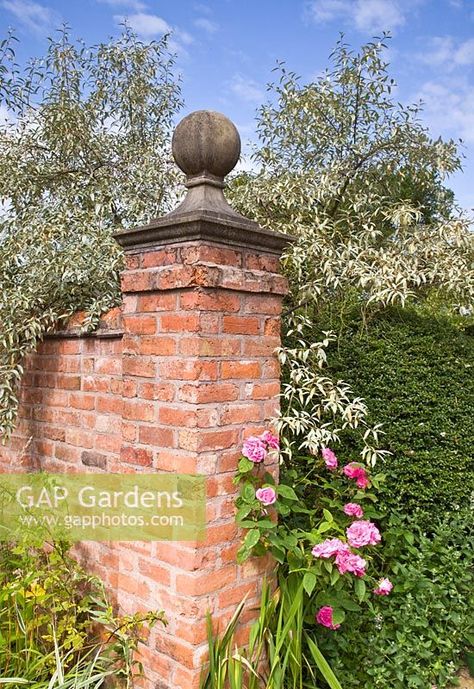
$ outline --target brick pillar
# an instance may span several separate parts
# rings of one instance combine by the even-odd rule
[[[140,599],[152,608],[163,607],[170,621],[167,629],[153,631],[145,659],[146,688],[192,689],[197,686],[206,649],[205,613],[209,609],[217,621],[226,622],[246,593],[250,592],[244,623],[250,624],[264,573],[270,576],[274,566],[270,560],[253,560],[238,567],[235,556],[241,540],[234,521],[235,488],[233,478],[244,437],[264,431],[278,407],[279,367],[273,351],[279,345],[281,305],[287,282],[279,273],[279,257],[289,238],[263,229],[233,211],[222,196],[223,178],[234,166],[240,153],[240,141],[235,125],[218,113],[195,112],[182,121],[175,132],[172,149],[177,163],[187,174],[188,196],[176,211],[139,229],[121,232],[116,238],[126,251],[126,267],[122,279],[124,302],[123,384],[124,392],[122,462],[147,471],[204,474],[207,478],[207,528],[204,542],[155,542],[144,550],[139,570],[148,592]]]

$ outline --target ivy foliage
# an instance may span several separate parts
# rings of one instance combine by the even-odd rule
[[[0,400],[0,436],[7,438],[12,430],[18,407],[17,393],[25,355],[33,351],[42,337],[80,308],[88,311],[91,327],[99,314],[120,301],[118,274],[122,263],[121,252],[111,234],[120,228],[136,225],[168,210],[174,202],[177,174],[170,152],[172,120],[181,104],[179,84],[173,72],[173,58],[167,48],[167,38],[143,44],[127,27],[120,37],[92,47],[71,39],[66,29],[50,41],[45,55],[21,68],[15,64],[14,40],[12,36],[0,45],[0,105],[6,108],[7,119],[0,123]]]
[[[356,394],[364,398],[367,405],[369,419],[376,419],[383,429],[382,445],[393,454],[385,460],[387,477],[383,489],[382,501],[387,510],[392,509],[417,516],[426,526],[434,524],[439,517],[468,506],[474,490],[474,452],[472,444],[474,433],[474,339],[472,326],[462,326],[451,318],[420,309],[392,309],[379,316],[366,331],[360,331],[360,320],[345,330],[328,358],[331,374],[346,379]],[[356,449],[351,436],[345,435],[343,453],[349,454]]]

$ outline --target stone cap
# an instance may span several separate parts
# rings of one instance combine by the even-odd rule
[[[261,251],[280,255],[284,248],[293,241],[293,236],[262,229],[259,225],[236,212],[228,203],[223,194],[224,178],[235,166],[239,158],[241,149],[240,136],[234,124],[226,117],[220,113],[209,111],[196,111],[184,118],[177,126],[173,136],[172,149],[176,163],[186,175],[187,196],[174,211],[141,227],[116,233],[114,237],[127,253],[172,244],[199,240]]]
[[[241,143],[240,136],[236,127],[229,119],[220,113],[202,110],[193,112],[184,118],[177,126],[173,135],[172,142],[173,156],[178,166],[187,176],[187,186],[201,176],[205,176],[223,184],[224,177],[233,170],[239,159],[241,151]]]
[[[171,214],[153,221],[149,224],[132,230],[128,230],[114,234],[115,238],[127,253],[174,244],[195,241],[202,241],[240,248],[246,248],[269,253],[281,255],[284,248],[294,241],[293,237],[285,234],[263,229],[258,224],[239,216],[235,219],[215,212],[203,210],[171,218]]]

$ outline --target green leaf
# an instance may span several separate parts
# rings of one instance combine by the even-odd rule
[[[265,472],[263,479],[264,484],[267,484],[273,486],[275,485],[275,480],[273,476],[269,472]]]
[[[259,519],[257,523],[258,527],[261,529],[265,528],[268,529],[273,529],[277,528],[278,524],[270,519],[265,518],[267,519]]]
[[[361,603],[364,598],[366,593],[366,585],[363,579],[359,578],[356,578],[354,586],[354,589],[358,599]]]
[[[252,506],[247,504],[248,505],[245,505],[240,508],[239,509],[236,514],[236,520],[238,521],[244,519],[252,510]]]
[[[313,572],[309,571],[304,574],[303,581],[303,586],[308,595],[311,596],[312,593],[316,584],[316,580],[317,580],[316,576]]]
[[[245,519],[241,520],[237,520],[237,524],[240,528],[249,529],[253,529],[257,526],[257,522],[253,520],[248,519]]]
[[[247,473],[254,470],[255,466],[256,465],[247,458],[243,457],[244,458],[241,458],[238,464],[238,469],[240,473]]]
[[[324,516],[327,522],[331,523],[334,521],[332,513],[328,510],[324,508],[323,511]]]
[[[325,680],[331,689],[342,689],[342,687],[331,668],[327,662],[313,639],[307,634],[305,634],[305,639],[313,660]]]
[[[278,487],[278,496],[280,496],[290,500],[298,501],[299,499],[294,490],[289,486],[284,484],[280,484]]]
[[[328,522],[323,522],[319,525],[318,529],[318,532],[322,534],[323,533],[333,528],[333,524]]]
[[[332,619],[333,619],[334,624],[342,624],[345,618],[345,611],[339,608],[335,608],[333,611]]]
[[[245,548],[250,550],[259,542],[260,536],[260,531],[257,529],[252,529],[245,534],[244,543]]]
[[[286,551],[282,548],[278,546],[275,545],[271,547],[270,551],[275,559],[281,564],[285,563],[286,557]]]
[[[342,598],[339,602],[342,607],[346,610],[353,612],[359,612],[361,609],[359,605],[349,598]]]
[[[249,483],[246,483],[243,488],[242,493],[242,498],[245,502],[249,503],[254,501],[255,499],[255,489],[253,485]]]
[[[239,565],[249,558],[251,554],[251,550],[245,547],[246,546],[241,546],[237,553],[237,561]]]

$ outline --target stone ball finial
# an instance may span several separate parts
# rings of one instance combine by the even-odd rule
[[[193,112],[184,118],[177,126],[173,135],[172,148],[174,158],[178,166],[189,178],[203,176],[211,176],[222,180],[235,166],[240,156],[241,146],[240,136],[236,127],[227,117],[220,113],[211,111],[202,110]]]

